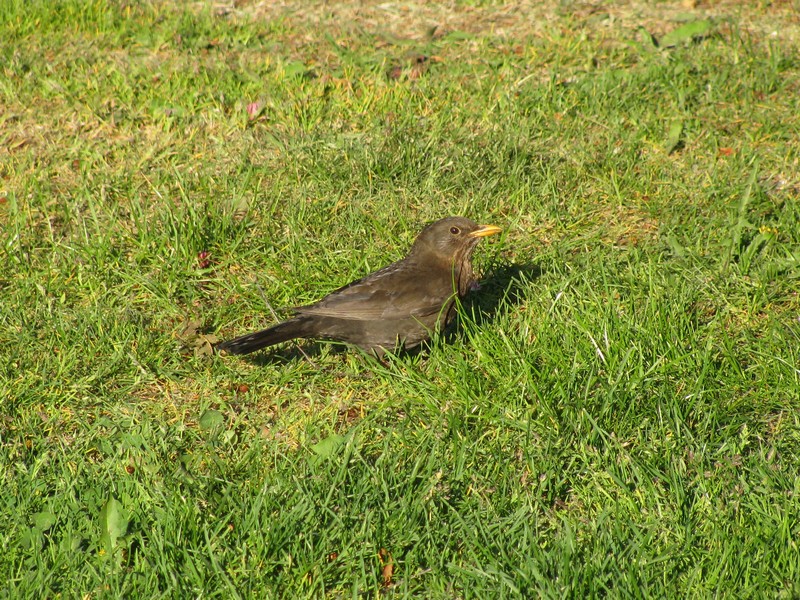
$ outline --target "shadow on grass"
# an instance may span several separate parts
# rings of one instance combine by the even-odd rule
[[[481,280],[479,289],[469,295],[464,303],[467,314],[473,315],[476,325],[480,326],[491,322],[500,307],[518,305],[524,298],[524,291],[530,284],[541,276],[542,270],[540,266],[526,263],[508,264],[495,266],[486,277]]]
[[[298,339],[279,346],[272,346],[248,355],[244,355],[237,357],[258,366],[277,365],[285,365],[300,360],[310,360],[313,366],[313,359],[323,354],[342,354],[348,350],[348,345],[333,341],[321,341]]]
[[[455,323],[448,327],[441,338],[446,344],[460,335],[462,315],[469,315],[476,326],[480,327],[489,325],[500,307],[516,305],[522,301],[523,291],[530,283],[541,275],[541,267],[529,264],[508,264],[495,267],[481,280],[479,289],[469,294]],[[316,341],[294,340],[287,345],[269,348],[250,354],[237,357],[258,366],[289,364],[299,359],[312,359],[323,354],[342,354],[350,349],[346,344],[330,341]],[[428,351],[435,341],[424,343],[412,349],[399,351],[396,356],[414,356]],[[374,360],[366,352],[362,352],[366,360]]]

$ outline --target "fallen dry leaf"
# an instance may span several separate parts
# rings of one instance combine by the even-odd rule
[[[182,350],[193,352],[196,357],[209,356],[213,355],[214,351],[214,345],[219,342],[219,338],[212,334],[204,334],[202,331],[203,323],[198,320],[194,320],[187,317],[182,326],[181,331],[176,335],[182,344]]]
[[[392,585],[393,573],[393,559],[391,554],[385,548],[381,548],[378,554],[382,564],[382,583],[384,587],[388,587]]]

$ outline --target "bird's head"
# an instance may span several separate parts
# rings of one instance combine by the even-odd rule
[[[474,248],[482,238],[499,233],[501,229],[495,225],[480,225],[469,219],[462,217],[448,217],[439,220],[425,227],[418,236],[413,246],[411,255],[429,261],[434,261],[454,266],[458,268],[470,260]]]

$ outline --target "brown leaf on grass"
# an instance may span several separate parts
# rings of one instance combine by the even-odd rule
[[[388,587],[392,585],[393,569],[393,563],[389,562],[383,566],[382,570],[382,574],[383,582],[384,587]]]
[[[195,349],[195,356],[199,357],[208,356],[212,356],[214,353],[214,345],[220,341],[218,337],[213,335],[201,336]]]
[[[202,322],[198,320],[194,320],[187,317],[184,321],[182,325],[182,329],[178,335],[179,339],[188,339],[199,334],[200,329],[202,326]]]
[[[183,353],[193,352],[196,357],[209,356],[213,355],[214,351],[214,345],[219,341],[218,337],[212,334],[206,334],[202,331],[203,323],[198,320],[192,320],[187,317],[183,323],[181,331],[177,334],[177,338],[181,341]]]
[[[392,555],[385,548],[381,548],[378,554],[382,564],[382,583],[384,587],[388,587],[392,585],[393,581],[393,568],[394,568]]]
[[[730,156],[734,153],[734,149],[730,147],[720,147],[718,150],[718,154],[721,156]]]

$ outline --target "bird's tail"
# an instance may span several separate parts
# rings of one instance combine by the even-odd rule
[[[216,350],[236,355],[251,353],[270,346],[306,335],[305,326],[307,321],[302,317],[297,317],[263,330],[235,338],[216,345]]]

